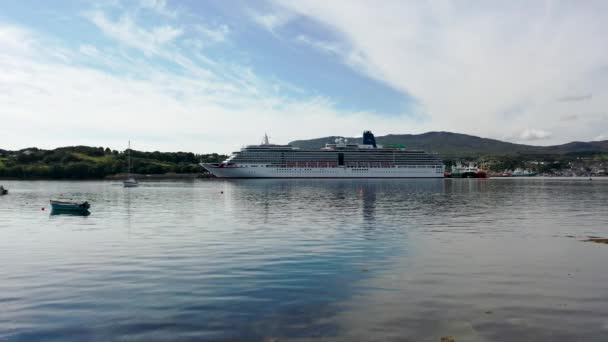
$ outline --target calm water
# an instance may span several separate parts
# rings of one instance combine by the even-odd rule
[[[493,180],[263,180],[168,182],[145,183],[137,189],[124,189],[116,182],[3,182],[11,194],[0,198],[0,340],[106,340],[315,341],[439,341],[441,336],[452,336],[458,341],[608,341],[608,247],[566,236],[608,236],[608,180],[503,179]],[[48,200],[62,194],[64,198],[87,199],[93,204],[90,217],[49,215]]]

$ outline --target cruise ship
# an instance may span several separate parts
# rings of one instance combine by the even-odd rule
[[[444,178],[444,166],[442,160],[437,156],[418,150],[412,150],[396,147],[385,147],[376,144],[375,136],[369,131],[364,131],[362,144],[349,144],[346,138],[336,138],[335,143],[327,144],[323,149],[302,149],[289,145],[282,145],[270,144],[266,135],[261,145],[249,145],[234,153],[224,161],[218,164],[202,163],[200,165],[218,178]]]

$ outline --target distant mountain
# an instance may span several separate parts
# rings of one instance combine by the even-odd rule
[[[518,144],[463,134],[447,132],[429,132],[417,135],[407,134],[393,134],[376,137],[377,143],[382,145],[393,144],[399,144],[411,149],[418,149],[437,154],[447,158],[473,157],[484,155],[527,154],[560,154],[590,152],[608,152],[608,140],[589,142],[571,142],[566,144],[549,146],[539,146]],[[321,148],[327,143],[333,143],[337,137],[332,136],[314,139],[293,141],[289,144],[297,147],[315,149]],[[362,137],[346,138],[353,143],[362,143]]]

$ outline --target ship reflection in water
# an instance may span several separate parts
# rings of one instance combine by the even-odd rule
[[[370,179],[358,179],[354,180],[344,179],[235,179],[225,181],[224,194],[235,199],[230,204],[233,211],[252,206],[260,206],[249,210],[265,215],[266,219],[279,208],[283,210],[300,208],[304,218],[311,219],[316,219],[310,212],[330,215],[334,213],[339,214],[333,218],[337,220],[344,219],[343,215],[349,215],[348,221],[358,216],[365,222],[373,223],[374,219],[377,194],[382,198],[381,205],[384,206],[392,201],[407,209],[411,206],[421,210],[419,201],[429,204],[434,195],[443,194],[445,190],[444,179],[394,180]],[[286,200],[293,200],[293,203],[286,203]],[[301,207],[305,202],[309,207]]]
[[[21,189],[0,205],[0,260],[7,260],[0,270],[0,340],[101,340],[328,341],[380,340],[439,341],[441,336],[453,336],[456,341],[526,341],[565,340],[604,341],[608,314],[606,246],[579,241],[565,236],[608,236],[608,181],[578,182],[569,180],[525,179],[480,180],[476,179],[290,179],[238,179],[222,181],[160,182],[126,193],[119,185],[103,182],[9,182],[10,189]],[[96,213],[86,218],[47,216],[31,203],[45,203],[53,192],[90,199]]]

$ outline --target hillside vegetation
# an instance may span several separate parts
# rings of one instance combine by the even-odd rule
[[[437,154],[446,159],[461,158],[475,158],[486,155],[512,155],[525,154],[529,155],[538,154],[544,155],[551,154],[563,154],[587,152],[599,153],[608,151],[608,141],[586,142],[573,142],[561,145],[547,146],[537,146],[511,143],[493,139],[484,138],[463,134],[447,132],[429,132],[416,135],[406,134],[394,134],[376,137],[377,143],[385,145],[393,144],[404,145],[409,149],[418,149]],[[327,143],[333,143],[337,137],[332,136],[314,139],[293,141],[289,144],[302,148],[317,149],[322,147]],[[362,139],[358,137],[346,138],[353,143],[361,143]]]
[[[98,179],[111,175],[127,172],[127,153],[100,147],[74,146],[72,147],[63,147],[52,150],[46,150],[35,148],[30,148],[17,151],[0,150],[0,177],[5,178],[30,179]],[[176,173],[199,173],[204,171],[197,163],[202,162],[218,162],[225,159],[226,155],[210,154],[200,155],[188,152],[144,152],[132,150],[132,173],[139,174],[162,174],[171,172]]]

